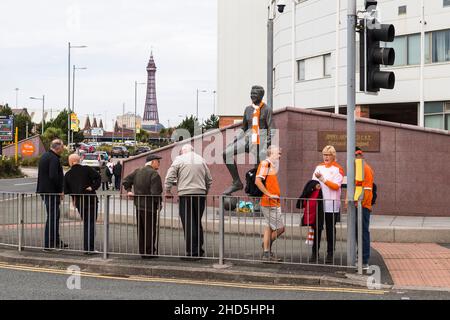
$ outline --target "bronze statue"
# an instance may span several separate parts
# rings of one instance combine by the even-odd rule
[[[243,185],[240,179],[236,162],[234,158],[237,154],[246,153],[252,153],[255,157],[257,166],[261,160],[265,159],[267,148],[270,144],[274,128],[272,118],[273,109],[263,102],[263,98],[265,93],[264,88],[260,86],[253,86],[251,90],[251,99],[253,104],[247,107],[244,112],[242,129],[235,139],[233,143],[229,144],[223,154],[223,158],[233,180],[232,185],[224,191],[223,195],[229,195],[243,189]]]

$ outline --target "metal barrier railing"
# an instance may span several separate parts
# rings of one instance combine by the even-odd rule
[[[137,196],[130,198],[115,194],[61,196],[14,193],[0,193],[0,245],[24,249],[36,249],[59,250],[88,253],[101,253],[105,259],[110,255],[140,256],[147,258],[158,256],[167,257],[218,259],[220,264],[224,264],[226,260],[296,264],[330,265],[340,267],[355,267],[347,261],[347,249],[346,216],[338,213],[343,212],[344,203],[328,200],[318,200],[313,206],[311,200],[282,198],[278,207],[265,207],[260,198],[214,196],[183,196],[170,199],[148,196]],[[362,231],[358,236],[358,260],[362,255]],[[325,207],[335,208],[336,213],[324,212],[318,208]],[[362,226],[362,215],[358,214],[358,231]],[[302,204],[302,209],[297,208],[297,202]]]

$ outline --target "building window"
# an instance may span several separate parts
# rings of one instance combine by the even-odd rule
[[[446,7],[450,7],[450,0],[443,0],[443,6]]]
[[[298,81],[302,81],[306,80],[305,73],[305,60],[299,60],[298,63]]]
[[[450,30],[444,30],[442,31],[437,31],[432,33],[432,63],[450,61]]]
[[[407,11],[407,6],[405,5],[403,6],[399,6],[398,9],[398,15],[406,15]]]
[[[425,104],[425,127],[446,130],[450,130],[450,102],[429,102]]]
[[[402,66],[407,64],[407,57],[408,59],[407,52],[407,37],[405,36],[399,36],[394,39],[394,42],[387,44],[388,47],[392,47],[395,51],[395,61],[394,66]]]
[[[327,54],[323,56],[324,58],[324,77],[328,77],[331,76],[331,54]]]
[[[421,39],[421,35],[419,34],[416,34],[408,36],[408,47],[407,51],[408,55],[408,62],[407,60],[408,65],[415,65],[420,64],[421,58],[421,42],[420,44]]]

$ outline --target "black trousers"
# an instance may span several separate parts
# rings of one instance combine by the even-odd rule
[[[205,195],[183,195],[185,196],[180,196],[179,213],[181,220],[183,226],[186,244],[186,256],[200,257],[204,255],[203,245],[204,241],[203,234],[203,230],[201,221],[206,205],[206,199]]]
[[[321,239],[323,228],[323,222],[325,221],[326,232],[327,242],[327,254],[332,255],[334,254],[336,243],[336,223],[340,221],[340,213],[321,213],[325,216],[320,217],[317,219],[318,223],[315,227],[315,233],[312,251],[314,255],[319,252]]]
[[[54,248],[59,247],[60,243],[59,225],[60,215],[60,201],[61,199],[59,195],[41,195],[42,198],[45,204],[47,214],[47,218],[45,228],[44,242],[45,248]]]
[[[114,175],[116,176],[114,176],[115,178],[115,188],[116,192],[118,190],[120,190],[121,184],[121,176]]]
[[[93,195],[88,195],[84,196],[75,196],[75,205],[83,220],[83,237],[84,239],[83,244],[83,248],[86,252],[90,251],[91,252],[95,250],[95,232],[96,222],[98,214],[98,200],[97,196]]]
[[[158,254],[156,238],[157,234],[156,228],[157,224],[158,210],[156,205],[150,205],[146,208],[141,208],[137,207],[138,228],[139,250],[140,255],[156,255]]]

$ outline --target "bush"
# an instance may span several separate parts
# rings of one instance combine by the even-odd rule
[[[15,162],[15,158],[0,157],[0,178],[13,178],[22,177],[24,176],[19,167]]]
[[[110,155],[111,155],[113,146],[107,145],[102,145],[98,147],[97,146],[96,151],[102,151],[106,152]]]
[[[37,167],[39,163],[40,157],[35,157],[31,158],[24,158],[20,161],[20,165],[23,167]]]

